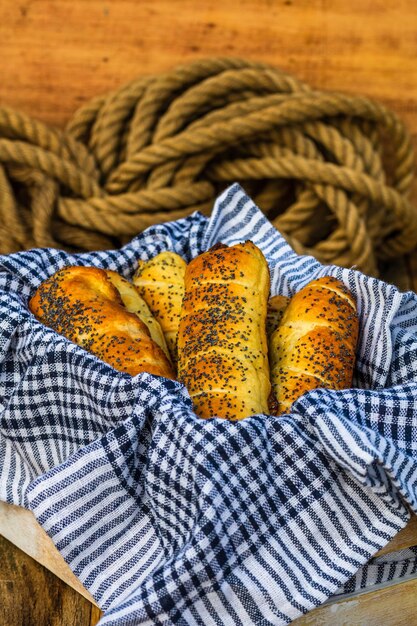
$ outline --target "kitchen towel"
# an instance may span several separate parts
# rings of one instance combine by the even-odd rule
[[[237,183],[218,197],[210,219],[198,213],[178,221],[150,227],[119,250],[72,254],[54,249],[36,249],[0,257],[0,499],[31,509],[70,566],[105,612],[99,624],[116,626],[142,624],[215,625],[286,624],[341,589],[361,586],[356,572],[407,523],[411,509],[417,512],[417,297],[413,292],[401,293],[395,287],[351,269],[322,265],[311,257],[297,256]],[[360,334],[353,388],[342,391],[319,389],[307,393],[294,404],[289,416],[256,415],[240,422],[196,418],[186,389],[179,383],[143,373],[133,378],[117,371],[37,321],[27,308],[28,298],[43,280],[65,265],[89,265],[116,270],[129,279],[139,261],[169,248],[188,260],[220,241],[229,245],[250,239],[263,250],[270,266],[272,294],[292,295],[311,280],[327,274],[341,279],[356,296],[360,320]],[[395,567],[382,565],[386,579]]]

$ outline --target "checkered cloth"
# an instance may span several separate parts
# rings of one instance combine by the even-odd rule
[[[409,507],[417,511],[417,297],[358,272],[320,264],[311,257],[297,256],[238,185],[233,185],[217,200],[210,220],[197,213],[177,222],[151,227],[120,250],[75,255],[52,249],[39,249],[0,257],[0,499],[30,508],[77,576],[105,611],[101,625],[165,624],[198,625],[286,624],[339,591],[355,589],[366,581],[377,582],[416,569],[416,554],[410,550],[400,564],[383,561],[364,566],[409,520]],[[250,239],[265,253],[271,272],[272,294],[292,295],[311,280],[327,274],[341,279],[357,297],[360,317],[360,340],[353,388],[345,391],[315,390],[297,400],[290,415],[279,417],[257,415],[237,423],[219,419],[199,420],[194,413],[188,394],[181,384],[144,373],[133,378],[118,372],[36,320],[27,309],[27,300],[41,282],[66,264],[91,265],[116,270],[131,277],[138,259],[147,259],[167,248],[189,260],[219,241],[230,244]]]

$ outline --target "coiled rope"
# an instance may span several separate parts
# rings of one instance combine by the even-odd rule
[[[274,67],[238,59],[222,58],[193,62],[165,74],[140,78],[109,94],[95,98],[76,112],[64,132],[8,108],[0,108],[0,252],[7,253],[31,247],[51,246],[79,250],[108,249],[125,242],[153,223],[177,219],[198,210],[209,213],[216,195],[230,183],[238,180],[298,253],[310,253],[323,262],[356,267],[376,276],[379,261],[394,258],[412,250],[417,244],[417,209],[406,199],[413,177],[413,152],[409,133],[399,119],[382,105],[365,98],[314,90],[290,75]]]

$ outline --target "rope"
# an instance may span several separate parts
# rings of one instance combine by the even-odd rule
[[[384,106],[365,98],[314,90],[285,72],[263,64],[238,59],[222,58],[194,62],[162,75],[142,77],[113,92],[92,100],[76,112],[64,131],[47,126],[9,108],[0,108],[0,252],[9,253],[31,247],[53,246],[74,250],[110,249],[125,242],[153,223],[177,219],[198,210],[209,215],[215,196],[233,181],[239,181],[298,253],[311,254],[323,262],[356,267],[369,274],[377,275],[379,262],[400,256],[417,247],[417,209],[406,199],[413,179],[413,154],[410,136],[401,121]]]

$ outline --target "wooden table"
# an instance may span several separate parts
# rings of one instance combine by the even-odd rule
[[[117,87],[139,75],[162,71],[192,59],[211,56],[240,56],[272,63],[285,69],[318,88],[363,94],[380,100],[399,114],[408,125],[417,146],[417,5],[415,0],[239,0],[195,2],[191,0],[3,0],[0,4],[0,104],[15,107],[46,122],[63,126],[74,110],[91,97]],[[94,626],[100,613],[90,602],[5,539],[0,538],[0,624],[11,626]],[[320,608],[297,621],[298,626],[357,624],[364,626],[417,625],[417,584],[415,580],[358,597],[353,604],[350,600],[337,607],[330,605]],[[417,290],[417,251],[386,268],[385,278],[403,289]],[[415,521],[394,540],[396,546],[417,544],[417,525]]]

